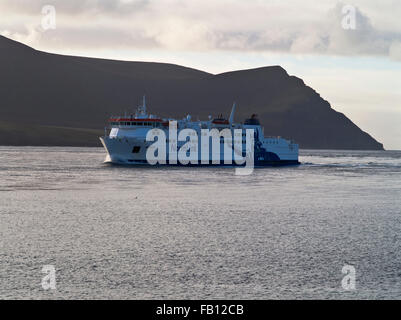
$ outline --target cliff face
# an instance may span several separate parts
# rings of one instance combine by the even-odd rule
[[[216,75],[172,64],[116,61],[57,55],[41,52],[0,36],[0,145],[58,145],[91,146],[100,145],[97,135],[101,134],[109,116],[133,111],[145,92],[150,111],[161,116],[182,117],[189,113],[196,117],[203,118],[220,113],[229,113],[233,101],[237,102],[236,121],[241,121],[252,113],[258,114],[267,135],[278,135],[296,140],[302,148],[340,149],[360,149],[381,150],[384,146],[361,130],[344,115],[337,112],[311,88],[305,85],[301,79],[288,75],[283,68],[276,66],[231,72]]]

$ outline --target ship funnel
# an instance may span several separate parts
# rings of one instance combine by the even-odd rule
[[[234,123],[234,116],[236,105],[236,104],[234,101],[231,112],[229,119],[229,123],[232,124]]]

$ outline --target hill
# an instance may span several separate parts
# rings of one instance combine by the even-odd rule
[[[133,111],[143,94],[147,95],[148,106],[151,112],[163,116],[183,118],[188,113],[205,120],[207,116],[222,113],[228,114],[234,100],[238,103],[236,120],[241,121],[252,113],[258,114],[265,129],[265,135],[278,135],[292,139],[299,143],[301,148],[382,150],[384,146],[359,128],[343,114],[337,112],[316,92],[297,77],[289,76],[283,68],[276,66],[230,72],[215,75],[194,69],[171,64],[160,63],[120,61],[58,55],[38,51],[19,43],[0,36],[0,145],[48,145],[101,146],[97,136],[102,133],[109,116]]]

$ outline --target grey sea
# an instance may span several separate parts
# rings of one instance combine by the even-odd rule
[[[104,165],[105,152],[99,148],[24,147],[0,147],[0,299],[308,299],[401,299],[401,152],[323,151],[301,151],[301,166],[257,169],[251,176],[235,176],[233,168],[142,168]],[[56,288],[45,290],[42,283],[47,274],[43,269],[47,264],[55,267]]]

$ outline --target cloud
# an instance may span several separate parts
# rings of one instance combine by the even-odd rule
[[[395,12],[401,12],[401,6],[382,0],[387,9],[383,11],[387,22],[384,29],[374,23],[359,7],[355,7],[356,29],[344,29],[342,24],[345,15],[343,11],[344,4],[338,3],[333,9],[331,1],[323,0],[318,3],[310,0],[304,0],[302,5],[297,1],[289,0],[284,3],[275,0],[267,1],[253,0],[243,1],[237,0],[201,1],[167,0],[163,1],[149,0],[39,0],[34,2],[21,0],[2,0],[0,7],[6,13],[0,25],[0,31],[6,31],[9,37],[41,49],[69,47],[85,48],[92,50],[102,47],[116,48],[123,47],[134,49],[150,48],[192,51],[216,50],[278,52],[300,54],[357,55],[370,55],[383,56],[399,60],[399,44],[401,40],[401,31],[389,22],[389,10],[394,9],[394,25],[398,25],[398,17]],[[38,35],[35,26],[40,24],[42,5],[53,4],[57,11],[57,29]],[[378,14],[373,0],[365,0],[360,4],[378,21],[383,21]]]
[[[401,41],[394,41],[396,42],[392,42],[389,52],[390,58],[396,61],[401,61]]]
[[[38,14],[43,6],[50,5],[54,6],[61,13],[68,15],[93,14],[100,14],[104,13],[111,14],[130,14],[136,11],[141,10],[151,1],[147,0],[67,0],[38,0],[34,1],[28,0],[2,0],[0,8],[9,12],[13,12],[23,14]]]
[[[373,26],[370,19],[357,7],[354,8],[355,12],[355,29],[344,29],[342,24],[345,16],[342,9],[345,5],[339,4],[329,12],[329,20],[328,29],[322,33],[328,38],[328,44],[326,50],[329,53],[347,55],[388,55],[390,46],[393,42],[401,39],[401,33],[396,33],[385,31],[379,31]]]
[[[37,26],[31,24],[27,24],[20,30],[15,30],[11,31],[6,29],[4,29],[0,31],[0,35],[10,38],[16,41],[29,44],[32,43],[36,43],[40,42],[40,38],[42,34],[40,28]]]

